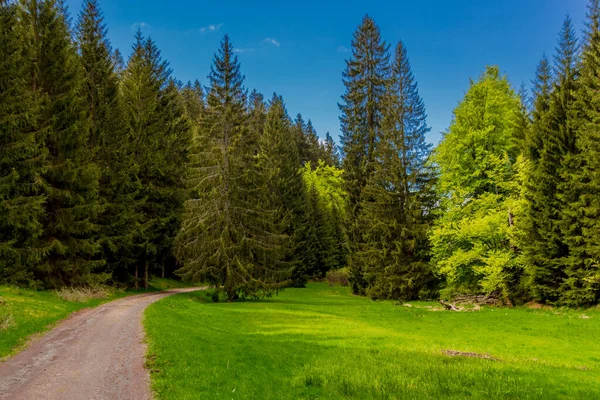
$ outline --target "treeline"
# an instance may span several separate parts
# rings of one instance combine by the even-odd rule
[[[303,176],[302,165],[318,166],[321,159],[335,172],[339,159],[330,135],[322,144],[309,120],[306,124],[300,115],[291,122],[281,96],[274,95],[268,105],[257,91],[247,95],[239,65],[227,36],[215,58],[207,89],[198,83],[183,85],[175,79],[154,41],[138,32],[127,64],[118,51],[111,48],[97,0],[86,0],[72,30],[70,17],[62,1],[55,0],[0,1],[0,281],[48,287],[123,282],[137,286],[141,279],[147,285],[149,274],[178,273],[185,277],[206,280],[225,288],[229,297],[262,295],[289,283],[302,287],[309,276],[322,275],[325,269],[341,267],[345,258],[308,260],[314,254],[335,253],[334,236],[344,231],[340,216],[343,203],[334,203]]]
[[[440,290],[443,296],[458,292],[494,294],[511,303],[534,301],[556,305],[581,306],[597,304],[600,299],[600,98],[600,8],[598,0],[590,0],[584,37],[578,38],[568,17],[564,20],[553,64],[545,56],[538,66],[531,97],[522,89],[518,94],[496,67],[489,67],[476,82],[472,81],[464,98],[454,111],[453,119],[439,146],[432,152],[422,139],[427,131],[424,108],[411,73],[404,46],[399,42],[392,57],[374,22],[367,16],[354,35],[352,54],[344,74],[346,90],[341,107],[344,157],[343,166],[350,207],[350,266],[354,292],[378,298],[428,298]]]

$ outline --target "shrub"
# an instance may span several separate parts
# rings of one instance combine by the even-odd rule
[[[329,286],[333,286],[337,285],[342,286],[349,286],[349,273],[347,268],[340,268],[342,269],[332,270],[328,271],[326,275],[326,281],[328,282]]]

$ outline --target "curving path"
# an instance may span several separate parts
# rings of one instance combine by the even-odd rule
[[[126,297],[92,309],[86,309],[73,314],[44,336],[32,342],[27,349],[8,359],[0,365],[0,399],[23,400],[39,399],[58,400],[117,399],[143,400],[152,398],[149,381],[149,375],[144,366],[146,349],[142,324],[143,311],[150,304],[170,295],[204,289],[202,288],[183,288]]]

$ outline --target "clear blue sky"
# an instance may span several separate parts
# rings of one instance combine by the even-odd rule
[[[477,78],[486,65],[497,64],[517,88],[522,83],[529,85],[542,53],[552,55],[564,16],[570,14],[579,33],[582,29],[587,0],[439,0],[305,1],[299,2],[281,1],[117,0],[100,0],[112,45],[128,56],[134,33],[138,26],[155,40],[174,71],[174,76],[183,81],[198,79],[204,84],[215,52],[223,35],[228,32],[239,54],[248,89],[256,88],[269,99],[274,91],[284,96],[291,116],[300,112],[312,122],[322,138],[328,130],[336,139],[339,133],[338,102],[344,90],[341,77],[353,33],[366,12],[379,24],[385,41],[393,45],[401,38],[407,47],[413,71],[426,106],[432,130],[428,139],[436,144],[451,120],[452,111],[468,87],[469,78]],[[72,16],[79,12],[80,0],[67,0]]]

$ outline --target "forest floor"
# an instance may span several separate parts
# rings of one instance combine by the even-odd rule
[[[152,386],[159,399],[428,399],[434,398],[473,399],[600,399],[600,309],[580,310],[482,307],[480,311],[468,312],[437,311],[439,304],[414,302],[407,305],[352,296],[348,288],[330,287],[321,283],[312,283],[305,289],[287,289],[271,300],[213,304],[202,291],[173,296],[153,304],[146,310],[144,320],[149,346],[148,366],[151,371]]]
[[[169,295],[192,291],[200,288],[183,288],[151,292],[125,297],[94,308],[87,308],[73,314],[45,335],[33,340],[25,350],[9,358],[0,364],[0,397],[13,400],[42,399],[147,399],[151,397],[148,374],[145,364],[146,347],[144,341],[144,333],[141,322],[144,309],[150,304]],[[49,308],[47,304],[40,306],[41,313],[46,314]],[[69,306],[62,305],[57,313],[69,311]],[[54,298],[45,298],[46,302],[61,304]],[[18,303],[3,294],[13,304]]]

